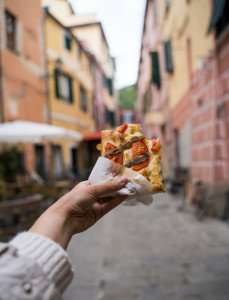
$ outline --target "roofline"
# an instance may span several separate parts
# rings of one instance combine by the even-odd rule
[[[73,39],[77,40],[76,41],[79,45],[82,50],[89,55],[91,55],[91,53],[85,48],[80,40],[73,34],[71,30],[66,26],[57,18],[53,15],[47,7],[45,8],[44,9],[45,14],[52,18],[56,23],[64,29],[69,30],[69,31]]]
[[[143,44],[143,40],[145,31],[146,23],[146,18],[148,10],[149,2],[152,0],[146,0],[145,9],[144,16],[144,20],[142,33],[141,40],[141,46],[139,60],[138,67],[137,82],[136,84],[138,84],[140,75],[140,67],[142,58]]]
[[[73,15],[75,12],[71,3],[68,1],[68,4]]]
[[[102,67],[95,56],[83,46],[82,42],[73,34],[70,27],[66,26],[55,17],[50,11],[47,7],[44,9],[45,14],[52,18],[54,21],[64,29],[69,30],[72,37],[79,45],[81,49],[86,55],[90,57],[90,58],[97,66],[103,74],[104,75],[106,75]]]
[[[73,34],[71,30],[70,31],[71,35],[73,39],[77,42],[82,51],[94,62],[104,75],[105,75],[104,71],[100,64],[94,55],[84,47],[81,41]],[[44,8],[45,13],[50,17],[63,28],[69,30],[69,27],[66,26],[62,23],[52,14],[48,8]]]
[[[71,29],[78,28],[90,27],[92,26],[99,25],[100,29],[102,33],[102,35],[108,49],[109,51],[109,47],[110,48],[107,40],[106,35],[104,31],[102,23],[100,21],[96,21],[94,22],[90,22],[83,24],[79,24],[68,26],[68,28],[73,28]]]

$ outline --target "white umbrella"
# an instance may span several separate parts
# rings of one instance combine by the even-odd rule
[[[38,123],[26,121],[14,121],[12,122],[8,122],[0,124],[0,143],[37,143],[47,141],[53,142],[59,140],[65,139],[72,140],[76,142],[80,142],[82,140],[82,136],[78,131],[68,130],[64,128],[47,124]]]

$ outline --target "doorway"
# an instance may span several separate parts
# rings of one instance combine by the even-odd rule
[[[35,156],[35,169],[38,175],[42,177],[42,178],[46,178],[47,173],[46,175],[45,157],[45,150],[44,145],[38,144],[34,146]]]
[[[55,179],[59,179],[63,177],[63,164],[62,149],[60,145],[52,145],[52,150],[53,168],[53,174]]]
[[[70,150],[71,162],[71,166],[70,166],[72,174],[75,176],[78,176],[79,175],[79,171],[78,156],[78,151],[77,147],[72,147]]]

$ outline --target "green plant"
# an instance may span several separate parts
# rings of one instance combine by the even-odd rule
[[[24,174],[25,170],[24,165],[24,160],[23,153],[20,151],[15,147],[10,147],[12,148],[4,148],[0,153],[0,178],[1,178],[7,181],[15,181],[17,175]]]

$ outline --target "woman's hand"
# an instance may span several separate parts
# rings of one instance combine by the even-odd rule
[[[105,183],[93,185],[89,184],[89,182],[82,182],[61,198],[46,211],[37,221],[29,231],[43,235],[53,240],[58,243],[63,247],[66,248],[73,234],[81,232],[87,229],[97,222],[103,216],[121,203],[126,198],[122,196],[108,197],[106,196],[115,193],[126,185],[128,181],[126,178],[118,178]]]

